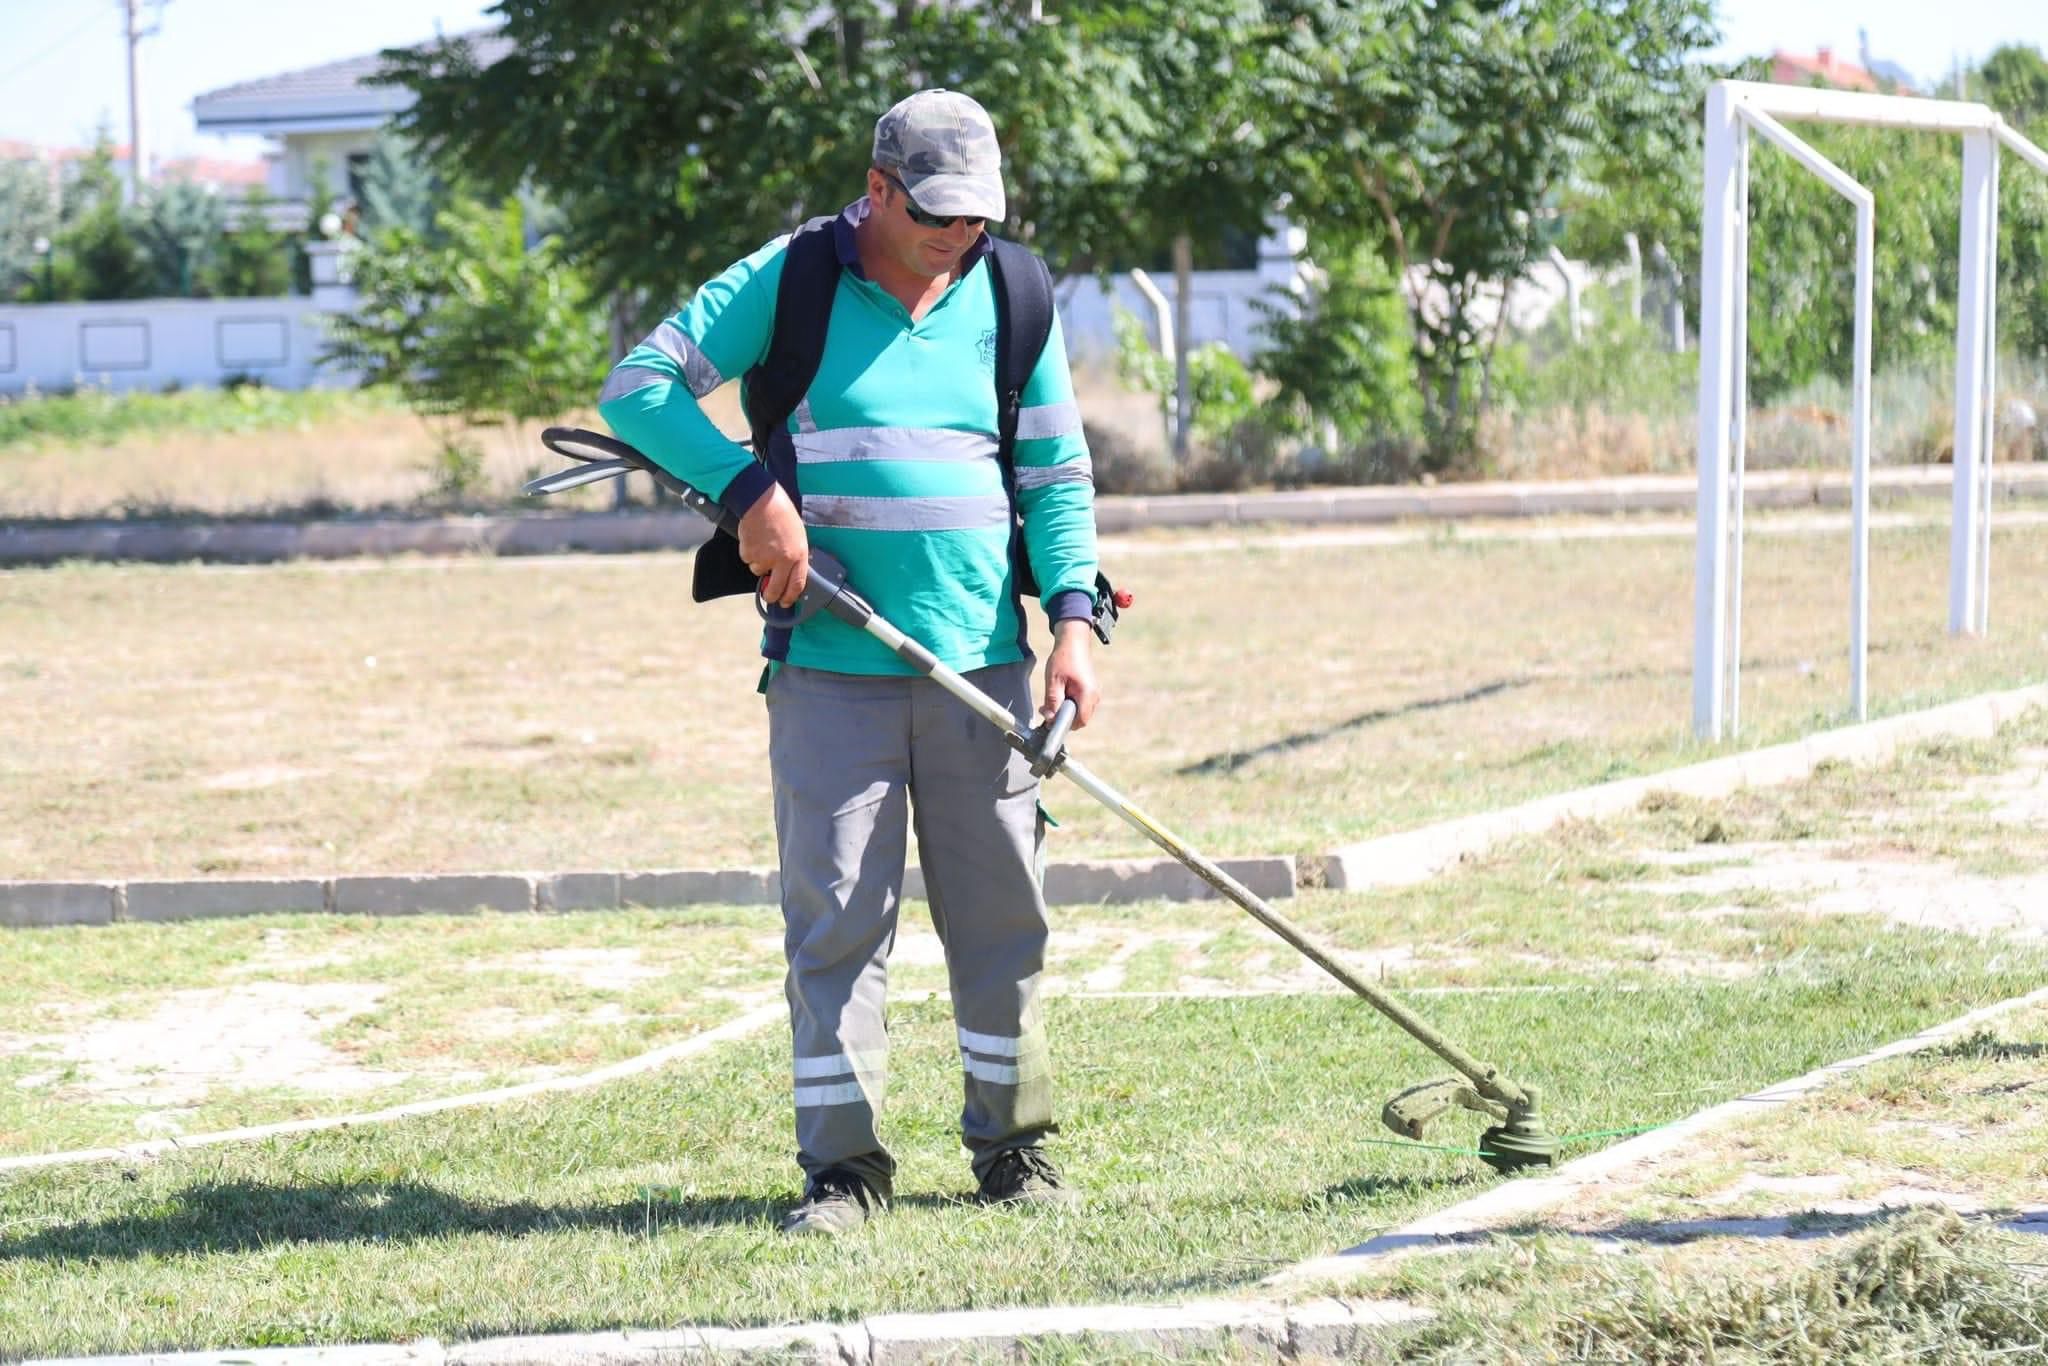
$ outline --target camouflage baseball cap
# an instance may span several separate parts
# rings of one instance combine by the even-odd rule
[[[919,208],[934,215],[964,215],[1002,222],[1006,213],[1006,198],[1001,173],[1001,155],[993,123],[981,105],[965,94],[940,88],[917,92],[892,107],[875,125],[873,164],[898,176]]]

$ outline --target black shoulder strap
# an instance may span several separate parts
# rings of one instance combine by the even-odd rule
[[[1050,273],[1042,260],[1025,246],[991,236],[990,264],[997,319],[995,378],[998,412],[998,455],[1005,491],[1011,510],[1011,550],[1014,587],[1020,598],[1036,597],[1039,591],[1024,542],[1017,514],[1015,451],[1022,393],[1050,337],[1053,318],[1053,297]]]
[[[1006,484],[1014,484],[1014,449],[1021,393],[1037,364],[1050,335],[1053,318],[1053,291],[1049,270],[1036,254],[1016,242],[990,237],[992,253],[988,260],[992,270],[997,314],[996,380],[999,424],[999,453]]]
[[[806,394],[821,362],[840,269],[833,226],[836,214],[812,218],[793,234],[786,249],[767,355],[746,375],[746,406],[757,458],[767,458],[767,436],[783,428]]]
[[[776,441],[807,392],[820,365],[836,291],[839,267],[831,215],[810,219],[790,237],[780,278],[768,352],[745,376],[743,392],[755,455],[788,490],[793,498],[798,497],[786,438]],[[692,588],[693,599],[700,602],[753,591],[757,581],[739,557],[736,538],[722,535],[713,537],[694,557]]]

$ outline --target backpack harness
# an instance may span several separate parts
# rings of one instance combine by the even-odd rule
[[[751,447],[800,509],[794,448],[787,430],[788,419],[805,397],[821,363],[841,269],[833,228],[837,214],[810,219],[788,239],[768,352],[745,376],[744,405],[752,433]],[[998,457],[1011,514],[1010,555],[1017,598],[1038,596],[1017,513],[1015,450],[1021,394],[1049,338],[1054,317],[1052,281],[1045,263],[1025,246],[991,235],[987,265],[992,273],[998,327],[994,376],[998,413]],[[760,582],[740,558],[737,537],[715,536],[698,550],[693,570],[692,597],[699,602],[756,591]],[[1130,594],[1118,592],[1098,571],[1090,625],[1099,639],[1107,645],[1121,608],[1130,605]],[[788,630],[795,620],[770,608],[769,630]]]

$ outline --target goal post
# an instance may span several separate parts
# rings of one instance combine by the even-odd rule
[[[1701,278],[1698,521],[1696,554],[1693,728],[1697,738],[1717,741],[1739,724],[1742,495],[1746,456],[1749,143],[1753,133],[1778,146],[1848,201],[1857,215],[1852,447],[1852,557],[1850,595],[1851,708],[1859,720],[1867,716],[1868,516],[1870,369],[1876,197],[1785,126],[1789,122],[1817,122],[1957,133],[1963,138],[1963,199],[1961,216],[1949,612],[1951,634],[1988,632],[1990,480],[1995,359],[1995,284],[1998,166],[2001,147],[2048,173],[2048,156],[1982,104],[1722,80],[1710,88],[1706,105]]]

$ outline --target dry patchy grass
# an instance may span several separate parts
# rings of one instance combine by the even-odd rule
[[[426,421],[399,408],[366,408],[349,416],[287,429],[236,431],[172,430],[132,433],[102,444],[47,442],[0,452],[0,519],[42,520],[111,517],[229,517],[386,514],[399,515],[478,508],[541,511],[518,492],[524,482],[564,464],[538,440],[545,423],[462,430],[452,424]],[[480,456],[473,484],[457,495],[437,482],[436,454],[447,435],[460,435]],[[549,497],[545,511],[596,510],[613,505],[614,484]],[[744,435],[735,383],[707,398],[706,409],[729,434]],[[593,409],[561,414],[560,424],[605,430]],[[643,476],[634,476],[631,488],[639,502],[649,497]]]
[[[0,803],[16,817],[0,829],[0,878],[752,864],[772,862],[754,618],[742,605],[692,606],[683,554],[601,558],[415,560],[239,569],[81,565],[0,574]],[[1326,546],[1257,538],[1241,549],[1158,547],[1107,562],[1139,597],[1114,648],[1102,653],[1108,704],[1075,753],[1209,853],[1322,852],[1341,842],[1702,757],[1689,739],[1691,539],[1477,543],[1449,534],[1406,545]],[[1960,642],[1944,634],[1946,534],[1937,528],[1878,534],[1874,559],[1871,682],[1880,712],[2038,679],[2048,624],[2048,537],[2022,527],[1997,535],[1992,637]],[[1846,536],[1757,536],[1749,547],[1743,710],[1747,743],[1781,739],[1839,720],[1846,692]],[[1069,787],[1054,785],[1055,857],[1151,852],[1123,824]]]

